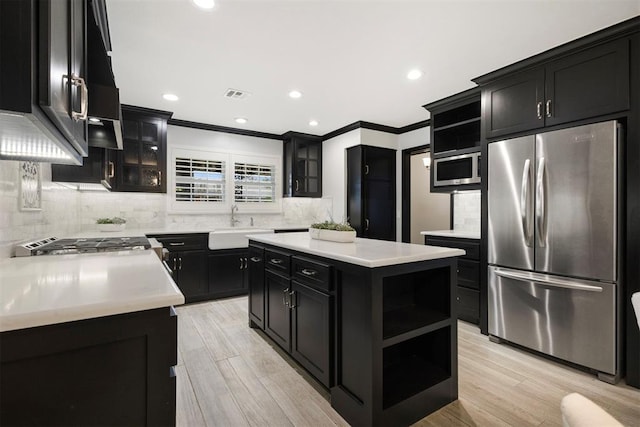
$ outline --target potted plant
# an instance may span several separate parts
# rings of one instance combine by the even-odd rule
[[[100,218],[96,220],[98,230],[107,232],[108,231],[121,231],[125,229],[126,221],[125,219],[118,217],[114,217],[112,218]]]
[[[312,239],[324,240],[336,242],[354,242],[356,237],[356,230],[347,223],[338,223],[331,221],[324,221],[326,222],[312,224],[309,233]]]

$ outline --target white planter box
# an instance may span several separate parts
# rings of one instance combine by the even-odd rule
[[[356,237],[356,231],[338,231],[334,230],[320,229],[310,228],[309,233],[312,239],[331,241],[336,242],[347,243],[354,242]]]
[[[110,232],[121,231],[125,229],[126,224],[97,224],[97,229],[102,232]]]

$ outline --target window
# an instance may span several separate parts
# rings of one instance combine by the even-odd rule
[[[234,203],[238,206],[240,212],[281,212],[281,183],[279,178],[281,174],[281,156],[253,156],[230,153],[211,152],[202,150],[194,150],[183,148],[175,148],[170,151],[170,168],[168,194],[169,211],[176,213],[226,213]]]
[[[236,163],[234,165],[234,201],[237,203],[272,203],[275,199],[275,165],[268,165],[245,163]]]

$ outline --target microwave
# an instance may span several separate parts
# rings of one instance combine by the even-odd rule
[[[480,183],[480,152],[474,152],[450,157],[433,159],[433,173],[434,187],[441,186],[460,185]]]

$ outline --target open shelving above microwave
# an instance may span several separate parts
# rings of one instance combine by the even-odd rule
[[[451,191],[476,189],[480,188],[481,112],[480,89],[474,88],[423,106],[431,112],[431,141],[432,163],[430,174],[431,178],[430,191],[450,193]]]

